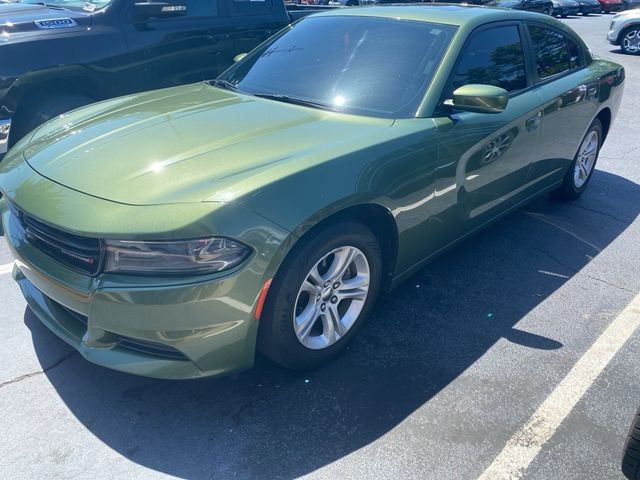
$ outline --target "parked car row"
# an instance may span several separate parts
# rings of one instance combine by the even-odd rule
[[[491,0],[487,1],[481,0],[477,0],[477,4],[481,4],[491,6],[536,12],[555,16],[566,17],[570,15],[586,15],[600,13],[618,12],[625,8],[624,0]]]

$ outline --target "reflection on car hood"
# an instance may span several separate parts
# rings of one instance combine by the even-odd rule
[[[288,175],[314,161],[320,162],[329,157],[322,152],[330,148],[346,152],[349,143],[367,135],[379,140],[381,131],[392,124],[393,120],[350,116],[258,98],[212,87],[203,83],[108,100],[74,111],[42,126],[33,136],[28,146],[20,146],[29,165],[42,175],[58,183],[87,194],[121,203],[142,205],[213,200],[226,202],[257,188],[273,179]]]
[[[91,15],[85,12],[50,8],[40,4],[16,3],[0,3],[0,24],[1,28],[0,45],[26,37],[56,35],[66,32],[73,32],[81,30],[85,30],[91,26]]]

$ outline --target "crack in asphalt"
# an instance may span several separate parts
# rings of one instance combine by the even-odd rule
[[[71,351],[59,359],[51,365],[47,367],[42,370],[22,375],[10,380],[0,383],[0,388],[13,384],[18,383],[26,379],[43,374],[57,367],[66,360],[76,353],[75,351]]]
[[[582,271],[571,266],[562,261],[547,251],[541,248],[534,246],[530,245],[529,247],[533,250],[537,251],[547,256],[556,262],[560,265],[571,271],[575,275],[585,277],[605,284],[620,290],[632,293],[637,293],[635,290],[622,286],[592,275],[582,272]],[[516,241],[515,238],[510,237],[512,241]]]
[[[578,204],[572,203],[567,206],[572,207],[584,210],[590,212],[602,215],[610,218],[626,225],[628,225],[633,222],[632,221],[624,220],[613,215],[608,213],[593,209],[588,208]]]

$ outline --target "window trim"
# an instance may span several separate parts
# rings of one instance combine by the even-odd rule
[[[523,22],[524,29],[529,43],[529,51],[531,58],[531,70],[534,81],[534,86],[537,87],[545,85],[551,82],[562,78],[588,67],[590,63],[589,58],[582,43],[573,35],[563,29],[541,22],[533,20],[528,20]],[[533,41],[529,30],[529,26],[533,26],[546,29],[562,35],[565,39],[565,42],[570,55],[570,50],[567,41],[568,38],[573,41],[579,49],[580,65],[551,76],[543,78],[539,77],[535,50]]]
[[[445,104],[446,99],[446,92],[453,79],[462,58],[462,54],[476,35],[486,30],[503,27],[514,26],[517,28],[522,47],[525,72],[526,87],[509,93],[509,98],[515,97],[532,89],[535,85],[531,64],[532,56],[527,42],[529,42],[528,31],[521,20],[503,20],[488,23],[478,26],[469,33],[458,53],[456,60],[450,71],[444,86],[440,94],[440,98],[434,111],[434,116],[441,116],[442,113],[446,116],[459,112],[450,106]]]

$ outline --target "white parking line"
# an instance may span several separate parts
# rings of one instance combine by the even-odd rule
[[[527,422],[511,438],[501,452],[479,478],[481,480],[520,479],[543,446],[551,437],[614,356],[640,326],[640,293],[618,316],[579,360],[572,369],[540,406]]]
[[[13,263],[5,265],[0,265],[0,275],[6,274],[11,272],[13,268]]]

